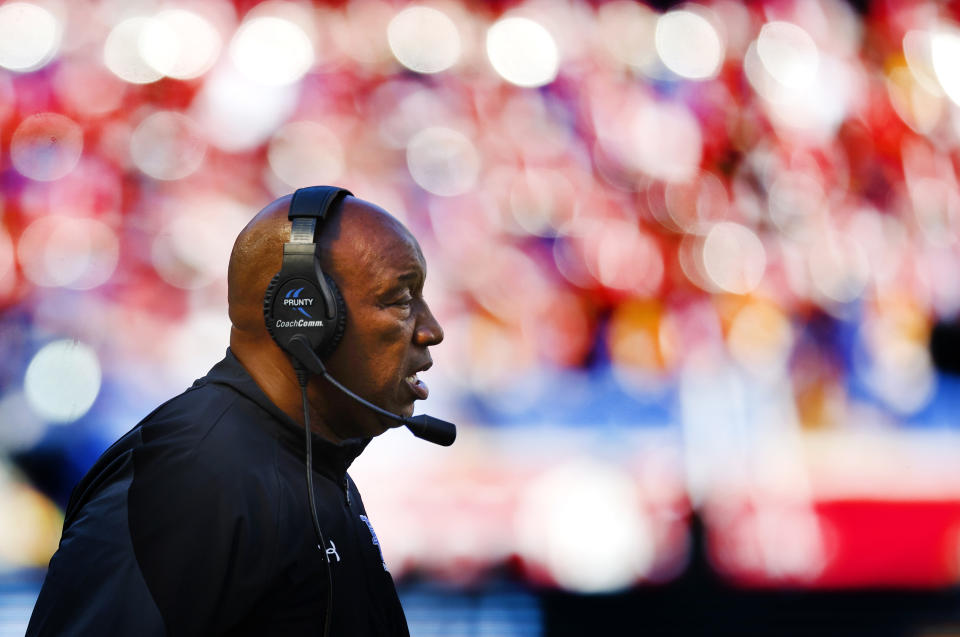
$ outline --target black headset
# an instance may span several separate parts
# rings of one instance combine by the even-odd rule
[[[321,270],[316,237],[332,208],[352,193],[346,189],[330,186],[316,186],[298,189],[293,195],[288,214],[292,227],[290,241],[284,244],[282,267],[267,287],[263,304],[264,317],[268,331],[276,343],[296,360],[299,356],[292,338],[303,334],[314,352],[322,358],[330,354],[341,340],[346,322],[346,308],[344,300],[333,279]]]

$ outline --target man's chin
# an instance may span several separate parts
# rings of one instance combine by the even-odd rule
[[[385,417],[380,418],[383,425],[388,429],[400,427],[405,424],[397,420]],[[391,410],[391,413],[394,413],[403,418],[408,418],[413,415],[414,409],[412,405],[408,406],[398,410]]]
[[[363,428],[364,432],[363,436],[372,438],[380,435],[390,430],[401,426],[401,423],[392,419],[385,417],[377,417],[374,422],[372,422]]]

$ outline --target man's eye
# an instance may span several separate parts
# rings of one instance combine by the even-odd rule
[[[412,297],[404,297],[394,302],[393,305],[403,307],[409,306],[412,302]]]

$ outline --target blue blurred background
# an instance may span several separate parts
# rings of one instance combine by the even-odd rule
[[[960,305],[960,9],[942,2],[803,0],[642,4],[628,1],[388,2],[32,0],[0,2],[0,635],[21,635],[58,535],[70,489],[108,444],[222,358],[229,339],[224,276],[232,240],[253,214],[274,197],[313,183],[339,184],[399,216],[419,237],[429,265],[426,295],[448,335],[424,379],[432,388],[423,410],[460,423],[460,437],[452,449],[432,448],[396,430],[375,441],[352,468],[401,589],[414,635],[554,635],[632,631],[665,634],[960,635],[960,389],[956,319]]]

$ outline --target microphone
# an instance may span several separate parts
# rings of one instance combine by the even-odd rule
[[[441,446],[450,446],[455,441],[456,435],[456,426],[452,423],[424,414],[409,418],[402,419],[403,422],[414,435],[420,438]]]
[[[417,437],[441,446],[450,446],[456,439],[456,426],[452,423],[426,415],[422,415],[414,417],[403,417],[381,408],[357,395],[330,375],[320,359],[311,347],[307,338],[299,333],[291,338],[288,344],[288,349],[294,358],[294,364],[299,363],[305,370],[317,375],[321,375],[328,381],[345,394],[366,407],[379,414],[399,422],[404,425]]]

